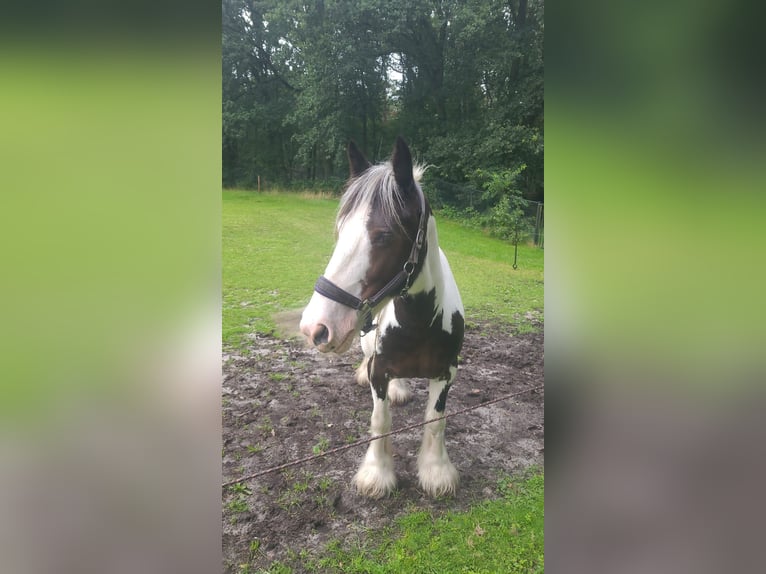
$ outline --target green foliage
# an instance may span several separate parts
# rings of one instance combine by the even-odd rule
[[[492,171],[477,170],[475,176],[481,183],[485,191],[481,198],[492,205],[485,219],[486,226],[492,234],[503,239],[509,240],[512,244],[517,245],[528,237],[532,230],[531,224],[523,209],[530,203],[522,195],[521,191],[516,186],[517,179],[527,166],[522,165],[514,170]]]
[[[234,513],[242,513],[247,511],[249,507],[246,498],[242,495],[238,495],[238,496],[229,501],[226,506],[228,510]]]
[[[230,487],[231,492],[238,494],[249,495],[253,493],[246,484],[242,483],[236,483]]]
[[[417,511],[406,515],[397,521],[393,533],[384,531],[369,537],[380,542],[373,548],[354,546],[337,542],[328,546],[327,556],[318,560],[318,565],[324,572],[337,572],[383,574],[406,572],[531,573],[544,572],[544,474],[536,473],[530,477],[512,479],[506,476],[497,486],[502,498],[477,505],[468,511],[435,516],[431,512]]]
[[[522,209],[516,204],[512,204],[512,199],[508,196],[503,196],[491,210],[488,218],[489,228],[494,235],[509,240],[512,244],[517,245],[531,233],[531,226],[526,218]],[[513,198],[518,200],[521,197],[514,195]]]
[[[280,562],[272,563],[268,569],[262,570],[257,571],[257,574],[292,574],[294,569]]]
[[[223,182],[226,187],[255,187],[259,176],[270,185],[290,186],[294,181],[339,181],[347,176],[345,145],[353,137],[372,160],[385,159],[396,134],[407,137],[417,158],[432,165],[432,176],[441,182],[433,187],[430,198],[435,206],[472,207],[484,212],[498,202],[476,207],[470,182],[476,168],[496,171],[524,169],[519,185],[525,198],[543,200],[543,0],[521,0],[509,4],[503,0],[374,0],[306,3],[295,0],[223,0]]]
[[[317,444],[312,447],[312,452],[317,455],[323,453],[328,450],[329,446],[329,441],[326,437],[322,436],[319,440]]]

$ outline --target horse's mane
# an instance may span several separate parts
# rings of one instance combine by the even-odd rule
[[[358,177],[350,180],[346,190],[341,198],[336,221],[336,234],[340,231],[345,221],[351,214],[361,210],[365,212],[371,208],[374,201],[378,201],[385,221],[389,225],[395,224],[401,228],[399,212],[403,208],[402,202],[395,179],[392,165],[390,161],[372,166],[366,170]],[[413,175],[416,185],[418,185],[427,166],[413,164]]]

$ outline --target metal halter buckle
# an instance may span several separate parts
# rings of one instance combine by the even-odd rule
[[[417,246],[418,249],[421,248],[425,238],[425,230],[421,227],[419,227],[415,242]]]
[[[373,308],[368,298],[361,303],[358,311],[360,334],[362,337],[377,326],[372,321],[372,310]]]

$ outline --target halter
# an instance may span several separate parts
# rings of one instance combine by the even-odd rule
[[[362,300],[338,286],[323,276],[319,277],[314,287],[315,291],[331,300],[358,311],[358,323],[361,327],[361,335],[364,335],[377,326],[372,323],[372,312],[384,299],[399,291],[398,296],[405,297],[411,285],[411,280],[419,259],[421,249],[425,239],[427,219],[424,194],[416,185],[419,193],[420,207],[420,214],[418,230],[409,256],[402,269],[381,289],[371,297]]]

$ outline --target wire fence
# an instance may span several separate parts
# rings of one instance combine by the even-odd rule
[[[352,443],[299,459],[291,461],[244,476],[223,482],[222,489],[238,483],[252,480],[261,476],[286,469],[295,466],[300,466],[321,458],[329,456],[381,439],[421,427],[425,425],[478,409],[528,393],[539,393],[544,391],[544,384],[511,393],[474,405],[424,421],[411,424],[404,427],[381,434],[359,440]]]
[[[426,172],[428,185],[423,187],[432,206],[453,212],[458,217],[462,216],[477,223],[481,221],[481,211],[490,207],[484,198],[485,192],[469,184],[458,184],[435,176],[430,172]],[[533,200],[524,200],[522,226],[526,233],[522,239],[523,243],[530,243],[539,248],[544,249],[544,203]]]

